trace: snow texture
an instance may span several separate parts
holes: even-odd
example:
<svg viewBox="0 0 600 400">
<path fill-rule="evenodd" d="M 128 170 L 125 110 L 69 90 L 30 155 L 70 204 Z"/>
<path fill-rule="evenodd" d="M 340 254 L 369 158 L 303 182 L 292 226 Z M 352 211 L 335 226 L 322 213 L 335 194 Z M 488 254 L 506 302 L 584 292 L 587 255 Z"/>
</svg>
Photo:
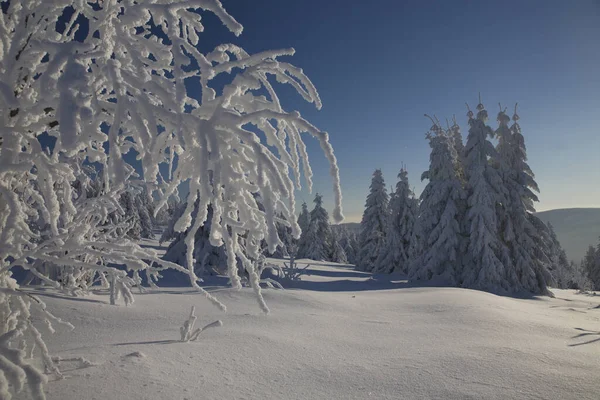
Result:
<svg viewBox="0 0 600 400">
<path fill-rule="evenodd" d="M 139 297 L 133 307 L 110 307 L 105 292 L 94 293 L 72 311 L 75 301 L 43 291 L 38 293 L 59 316 L 72 319 L 77 329 L 47 338 L 48 345 L 59 357 L 68 358 L 84 354 L 95 365 L 69 371 L 67 379 L 52 381 L 46 387 L 47 400 L 77 400 L 87 396 L 103 399 L 157 400 L 246 398 L 272 400 L 291 399 L 484 399 L 597 400 L 600 350 L 599 297 L 581 294 L 568 290 L 556 290 L 556 298 L 515 299 L 467 289 L 414 287 L 389 275 L 373 275 L 337 265 L 307 261 L 312 265 L 295 290 L 271 290 L 264 293 L 273 310 L 267 319 L 252 304 L 254 295 L 250 287 L 238 291 L 220 289 L 220 297 L 228 302 L 229 311 L 225 316 L 202 300 L 191 289 L 158 290 Z M 200 320 L 224 320 L 221 328 L 203 332 L 196 342 L 179 342 L 179 326 L 193 305 Z M 147 357 L 124 357 L 138 351 Z"/>
</svg>

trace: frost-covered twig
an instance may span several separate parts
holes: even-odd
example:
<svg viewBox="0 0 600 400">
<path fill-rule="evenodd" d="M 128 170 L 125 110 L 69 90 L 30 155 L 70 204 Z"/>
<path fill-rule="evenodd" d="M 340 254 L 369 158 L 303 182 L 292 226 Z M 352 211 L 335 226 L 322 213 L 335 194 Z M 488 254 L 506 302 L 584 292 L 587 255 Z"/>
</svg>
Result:
<svg viewBox="0 0 600 400">
<path fill-rule="evenodd" d="M 197 319 L 194 313 L 196 307 L 192 306 L 190 314 L 187 320 L 183 324 L 180 328 L 180 333 L 181 337 L 180 341 L 184 342 L 195 341 L 203 331 L 210 328 L 222 326 L 222 321 L 220 320 L 215 321 L 207 325 L 202 328 L 198 328 L 194 331 L 194 326 Z"/>
<path fill-rule="evenodd" d="M 281 242 L 276 230 L 277 214 L 287 220 L 295 238 L 301 233 L 295 217 L 295 190 L 300 188 L 303 174 L 310 189 L 312 172 L 302 134 L 316 137 L 329 163 L 335 199 L 334 220 L 342 220 L 339 172 L 328 134 L 313 126 L 297 112 L 285 111 L 272 82 L 290 85 L 302 98 L 320 108 L 322 104 L 315 87 L 302 70 L 280 59 L 295 53 L 292 48 L 251 55 L 235 45 L 220 45 L 206 55 L 199 50 L 199 37 L 204 28 L 199 12 L 212 12 L 237 36 L 243 29 L 218 0 L 103 1 L 99 2 L 23 0 L 3 2 L 0 23 L 0 288 L 14 290 L 0 295 L 0 333 L 22 335 L 31 342 L 33 331 L 24 312 L 17 311 L 21 300 L 10 272 L 19 265 L 47 284 L 71 295 L 84 295 L 95 280 L 111 288 L 111 304 L 121 297 L 127 305 L 133 302 L 131 273 L 144 270 L 151 279 L 166 267 L 187 274 L 192 286 L 223 311 L 225 306 L 199 286 L 194 267 L 194 237 L 213 209 L 210 243 L 226 248 L 228 273 L 233 287 L 241 287 L 236 260 L 241 259 L 262 310 L 268 313 L 253 260 L 258 260 L 263 240 L 272 252 Z M 131 242 L 123 234 L 129 225 L 118 197 L 133 184 L 145 185 L 158 202 L 157 213 L 184 183 L 189 186 L 188 207 L 173 228 L 186 234 L 186 267 L 160 260 L 156 253 Z M 7 366 L 0 381 L 2 396 L 21 387 L 19 373 Z M 41 382 L 33 367 L 20 366 L 36 398 L 44 398 Z M 200 89 L 189 94 L 184 80 L 198 76 Z M 98 165 L 98 172 L 91 178 L 85 175 L 90 165 Z M 233 75 L 226 85 L 218 85 L 221 74 Z M 198 212 L 194 221 L 190 214 L 198 198 Z M 137 156 L 135 162 L 123 156 L 133 150 Z M 168 175 L 160 172 L 161 165 L 169 169 Z M 7 340 L 6 351 L 15 350 Z M 95 193 L 87 196 L 95 181 Z M 260 194 L 261 208 L 255 198 Z"/>
</svg>

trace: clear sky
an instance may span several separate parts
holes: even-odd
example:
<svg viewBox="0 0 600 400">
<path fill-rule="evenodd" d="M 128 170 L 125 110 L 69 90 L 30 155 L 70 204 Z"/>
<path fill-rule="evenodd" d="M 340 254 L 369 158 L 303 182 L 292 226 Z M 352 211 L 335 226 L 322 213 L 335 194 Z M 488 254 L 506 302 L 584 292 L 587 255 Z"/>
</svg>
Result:
<svg viewBox="0 0 600 400">
<path fill-rule="evenodd" d="M 431 124 L 422 114 L 435 114 L 442 120 L 455 114 L 465 137 L 467 129 L 465 101 L 475 108 L 479 91 L 492 117 L 490 123 L 494 128 L 499 101 L 510 109 L 517 101 L 530 162 L 541 190 L 538 210 L 574 207 L 600 207 L 600 0 L 463 1 L 459 0 L 364 0 L 221 0 L 225 7 L 245 27 L 242 36 L 236 38 L 221 26 L 211 25 L 209 15 L 205 44 L 209 48 L 220 42 L 234 42 L 250 52 L 294 46 L 297 55 L 288 60 L 305 71 L 317 87 L 325 106 L 319 112 L 283 87 L 284 106 L 289 110 L 298 109 L 302 115 L 329 134 L 339 162 L 347 221 L 359 221 L 374 168 L 382 168 L 388 186 L 394 185 L 402 163 L 406 164 L 411 182 L 418 195 L 424 186 L 419 177 L 429 163 L 429 147 L 424 135 Z M 306 137 L 315 176 L 315 191 L 322 192 L 329 210 L 333 196 L 327 163 L 316 141 Z M 299 201 L 306 200 L 312 209 L 312 195 L 303 191 L 298 194 Z"/>
</svg>

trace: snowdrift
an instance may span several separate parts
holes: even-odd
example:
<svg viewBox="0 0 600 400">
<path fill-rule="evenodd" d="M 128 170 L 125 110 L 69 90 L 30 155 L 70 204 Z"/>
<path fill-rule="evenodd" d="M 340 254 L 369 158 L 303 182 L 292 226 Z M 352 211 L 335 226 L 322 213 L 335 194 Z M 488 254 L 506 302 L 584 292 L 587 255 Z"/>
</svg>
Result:
<svg viewBox="0 0 600 400">
<path fill-rule="evenodd" d="M 410 288 L 400 277 L 388 276 L 387 280 L 352 270 L 351 267 L 312 262 L 297 289 L 265 290 L 265 297 L 273 313 L 265 317 L 255 303 L 251 289 L 233 290 L 215 287 L 210 289 L 228 306 L 228 313 L 221 313 L 201 296 L 188 288 L 164 289 L 136 295 L 136 302 L 130 307 L 108 305 L 108 296 L 101 292 L 81 299 L 66 299 L 52 292 L 35 290 L 58 316 L 67 319 L 77 327 L 74 331 L 61 330 L 45 337 L 51 352 L 63 358 L 85 356 L 93 365 L 88 366 L 61 364 L 67 379 L 49 383 L 46 388 L 49 400 L 90 399 L 354 399 L 466 399 L 598 399 L 600 392 L 600 297 L 555 289 L 556 298 L 514 299 L 477 291 L 453 288 Z M 191 306 L 196 306 L 199 327 L 220 318 L 225 326 L 203 332 L 198 342 L 178 343 L 180 325 L 188 316 Z"/>
</svg>

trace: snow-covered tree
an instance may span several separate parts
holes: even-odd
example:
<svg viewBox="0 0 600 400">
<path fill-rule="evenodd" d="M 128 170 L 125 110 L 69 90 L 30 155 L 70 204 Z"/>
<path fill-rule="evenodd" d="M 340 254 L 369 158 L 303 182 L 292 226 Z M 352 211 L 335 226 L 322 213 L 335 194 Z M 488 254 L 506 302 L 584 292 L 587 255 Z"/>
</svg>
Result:
<svg viewBox="0 0 600 400">
<path fill-rule="evenodd" d="M 405 274 L 408 272 L 409 262 L 416 248 L 414 229 L 418 212 L 417 203 L 414 197 L 414 194 L 410 188 L 406 169 L 402 168 L 398 176 L 399 179 L 394 192 L 390 197 L 390 202 L 389 206 L 390 214 L 390 221 L 387 228 L 385 245 L 376 262 L 376 270 L 383 273 L 399 272 Z"/>
<path fill-rule="evenodd" d="M 496 213 L 496 206 L 503 201 L 504 189 L 500 175 L 493 161 L 499 157 L 494 147 L 488 139 L 494 136 L 494 132 L 486 123 L 488 119 L 488 113 L 480 102 L 477 107 L 477 115 L 474 119 L 473 112 L 469 110 L 468 115 L 470 127 L 464 154 L 464 168 L 467 188 L 467 208 L 464 229 L 468 236 L 467 251 L 463 266 L 462 283 L 464 287 L 474 288 L 493 291 L 508 291 L 512 288 L 507 275 L 507 270 L 510 266 L 504 264 L 511 260 L 501 256 L 502 252 L 501 243 L 498 236 L 498 223 Z"/>
<path fill-rule="evenodd" d="M 455 159 L 456 153 L 453 149 L 453 138 L 447 135 L 436 120 L 427 136 L 431 147 L 430 164 L 429 169 L 422 174 L 422 179 L 428 179 L 428 183 L 422 193 L 417 222 L 415 230 L 420 242 L 417 253 L 410 264 L 409 279 L 414 280 L 436 281 L 447 284 L 456 285 L 460 284 L 462 270 L 461 247 L 461 223 L 464 211 L 464 192 L 455 167 Z"/>
<path fill-rule="evenodd" d="M 566 253 L 559 241 L 555 231 L 551 223 L 546 223 L 551 243 L 551 250 L 549 255 L 550 265 L 549 269 L 554 279 L 556 287 L 564 289 L 579 288 L 581 277 L 578 273 L 578 269 L 574 268 L 574 264 L 569 261 Z"/>
<path fill-rule="evenodd" d="M 307 204 L 303 201 L 301 208 L 302 206 L 302 210 L 298 218 L 298 224 L 300 228 L 301 228 L 303 232 L 308 230 L 308 227 L 310 223 L 310 214 L 308 210 Z"/>
<path fill-rule="evenodd" d="M 515 106 L 512 127 L 508 127 L 509 118 L 502 109 L 498 115 L 499 127 L 496 132 L 498 137 L 497 156 L 494 160 L 496 168 L 492 169 L 499 172 L 502 190 L 500 199 L 496 205 L 496 215 L 499 233 L 499 249 L 504 266 L 510 291 L 525 291 L 538 294 L 549 294 L 547 286 L 552 284 L 552 276 L 548 270 L 551 266 L 550 255 L 553 250 L 554 244 L 546 225 L 532 214 L 535 212 L 534 202 L 538 201 L 536 194 L 539 190 L 532 171 L 527 163 L 526 148 L 519 124 Z"/>
<path fill-rule="evenodd" d="M 298 258 L 307 258 L 315 260 L 329 260 L 332 253 L 332 232 L 327 211 L 323 207 L 321 194 L 316 194 L 314 201 L 315 206 L 310 213 L 310 223 L 305 237 L 303 241 L 302 246 L 299 250 Z"/>
<path fill-rule="evenodd" d="M 385 234 L 387 227 L 389 215 L 388 208 L 389 198 L 381 169 L 377 169 L 373 174 L 370 186 L 370 192 L 367 197 L 365 207 L 362 218 L 359 239 L 359 250 L 357 260 L 357 266 L 360 270 L 367 271 L 373 271 L 376 267 L 375 263 L 385 244 Z"/>
<path fill-rule="evenodd" d="M 591 289 L 596 290 L 600 290 L 600 244 L 596 247 L 590 245 L 582 262 L 582 267 L 586 274 L 588 278 L 591 285 Z"/>
<path fill-rule="evenodd" d="M 301 208 L 301 212 L 297 220 L 297 222 L 301 230 L 301 235 L 299 239 L 295 241 L 297 246 L 298 253 L 297 255 L 301 256 L 302 251 L 306 246 L 305 245 L 306 237 L 310 223 L 310 214 L 306 202 L 303 202 Z"/>
<path fill-rule="evenodd" d="M 124 191 L 120 197 L 119 201 L 122 208 L 123 208 L 124 214 L 122 219 L 126 221 L 129 228 L 126 233 L 131 239 L 138 240 L 142 237 L 142 231 L 140 221 L 140 217 L 137 206 L 138 206 L 135 196 L 132 192 L 128 191 Z"/>
<path fill-rule="evenodd" d="M 281 239 L 282 245 L 278 246 L 275 252 L 267 255 L 272 257 L 279 258 L 289 257 L 292 245 L 295 245 L 295 241 L 292 236 L 292 232 L 289 224 L 285 224 L 285 218 L 282 213 L 278 216 L 281 220 L 281 222 L 277 222 L 278 237 Z"/>
<path fill-rule="evenodd" d="M 338 233 L 338 229 L 331 229 L 331 250 L 330 261 L 343 264 L 348 264 L 348 258 L 345 251 L 343 246 L 342 246 L 340 234 Z"/>
<path fill-rule="evenodd" d="M 154 205 L 150 196 L 145 187 L 141 187 L 136 192 L 135 203 L 139 221 L 140 229 L 140 234 L 142 238 L 152 238 L 155 224 L 154 219 Z"/>
<path fill-rule="evenodd" d="M 203 54 L 197 45 L 203 29 L 202 12 L 213 12 L 229 30 L 239 36 L 243 27 L 227 13 L 218 0 L 91 1 L 57 0 L 3 1 L 0 16 L 0 215 L 0 305 L 2 309 L 0 345 L 4 374 L 0 375 L 0 389 L 4 397 L 27 386 L 33 399 L 45 398 L 41 386 L 46 379 L 22 357 L 23 349 L 15 337 L 40 338 L 29 318 L 31 307 L 43 308 L 41 301 L 22 296 L 9 271 L 17 265 L 27 269 L 37 261 L 86 269 L 111 276 L 115 295 L 127 291 L 126 272 L 109 266 L 125 264 L 130 271 L 152 270 L 154 263 L 186 273 L 193 287 L 202 292 L 194 271 L 194 238 L 213 209 L 210 240 L 214 246 L 225 245 L 229 277 L 234 287 L 241 287 L 236 258 L 242 259 L 263 310 L 268 311 L 260 294 L 255 268 L 245 255 L 258 256 L 263 238 L 272 252 L 279 244 L 275 216 L 282 212 L 296 237 L 301 233 L 295 219 L 295 189 L 300 187 L 302 163 L 309 188 L 312 174 L 301 132 L 316 137 L 329 160 L 335 195 L 334 220 L 342 220 L 338 167 L 327 135 L 294 112 L 285 112 L 271 82 L 289 84 L 306 100 L 320 108 L 321 102 L 314 86 L 301 70 L 279 58 L 294 54 L 293 48 L 250 54 L 230 43 Z M 108 225 L 110 215 L 124 213 L 117 200 L 132 181 L 143 181 L 158 200 L 158 211 L 184 182 L 188 184 L 187 207 L 173 228 L 186 233 L 187 270 L 175 264 L 159 260 L 155 252 L 124 240 L 115 240 L 114 229 Z M 76 178 L 74 165 L 84 162 L 99 165 L 103 184 L 101 195 L 92 199 L 79 197 L 71 187 Z M 48 370 L 56 371 L 44 346 L 38 342 Z M 30 220 L 39 220 L 44 232 L 42 237 L 29 228 Z M 43 148 L 41 135 L 55 139 L 51 146 Z M 186 81 L 195 81 L 200 90 L 187 90 Z M 248 124 L 261 131 L 267 139 L 265 144 Z M 259 192 L 265 209 L 260 210 L 254 196 Z M 130 150 L 136 154 L 133 166 L 125 155 Z M 199 198 L 197 218 L 191 215 Z M 224 309 L 222 304 L 206 293 L 213 303 Z M 51 278 L 41 277 L 50 285 L 57 284 Z M 214 80 L 227 73 L 232 79 Z M 244 237 L 245 249 L 239 244 Z"/>
<path fill-rule="evenodd" d="M 464 162 L 465 148 L 460 127 L 457 122 L 455 117 L 453 117 L 453 124 L 449 129 L 448 136 L 450 137 L 452 145 L 453 145 L 451 149 L 455 154 L 455 168 L 457 172 L 457 176 L 462 180 L 464 180 Z"/>
<path fill-rule="evenodd" d="M 212 218 L 207 218 L 205 224 L 197 230 L 194 241 L 193 269 L 196 276 L 200 277 L 207 275 L 226 274 L 228 266 L 227 258 L 225 250 L 222 246 L 214 246 L 210 241 L 210 235 Z M 189 268 L 187 264 L 188 260 L 186 253 L 187 246 L 185 241 L 187 236 L 187 232 L 178 232 L 173 228 L 187 208 L 187 204 L 182 204 L 173 216 L 173 218 L 163 233 L 160 240 L 162 242 L 170 241 L 169 245 L 162 259 L 178 264 L 185 268 Z M 196 206 L 191 214 L 194 220 L 197 217 L 199 200 L 196 200 Z M 179 278 L 174 276 L 168 276 L 169 281 Z M 212 207 L 209 207 L 209 217 L 213 214 Z M 172 275 L 166 272 L 164 274 Z"/>
<path fill-rule="evenodd" d="M 340 226 L 338 235 L 340 244 L 344 250 L 348 263 L 352 264 L 356 264 L 356 261 L 358 249 L 358 243 L 357 238 L 355 233 L 349 230 L 344 226 Z"/>
</svg>

